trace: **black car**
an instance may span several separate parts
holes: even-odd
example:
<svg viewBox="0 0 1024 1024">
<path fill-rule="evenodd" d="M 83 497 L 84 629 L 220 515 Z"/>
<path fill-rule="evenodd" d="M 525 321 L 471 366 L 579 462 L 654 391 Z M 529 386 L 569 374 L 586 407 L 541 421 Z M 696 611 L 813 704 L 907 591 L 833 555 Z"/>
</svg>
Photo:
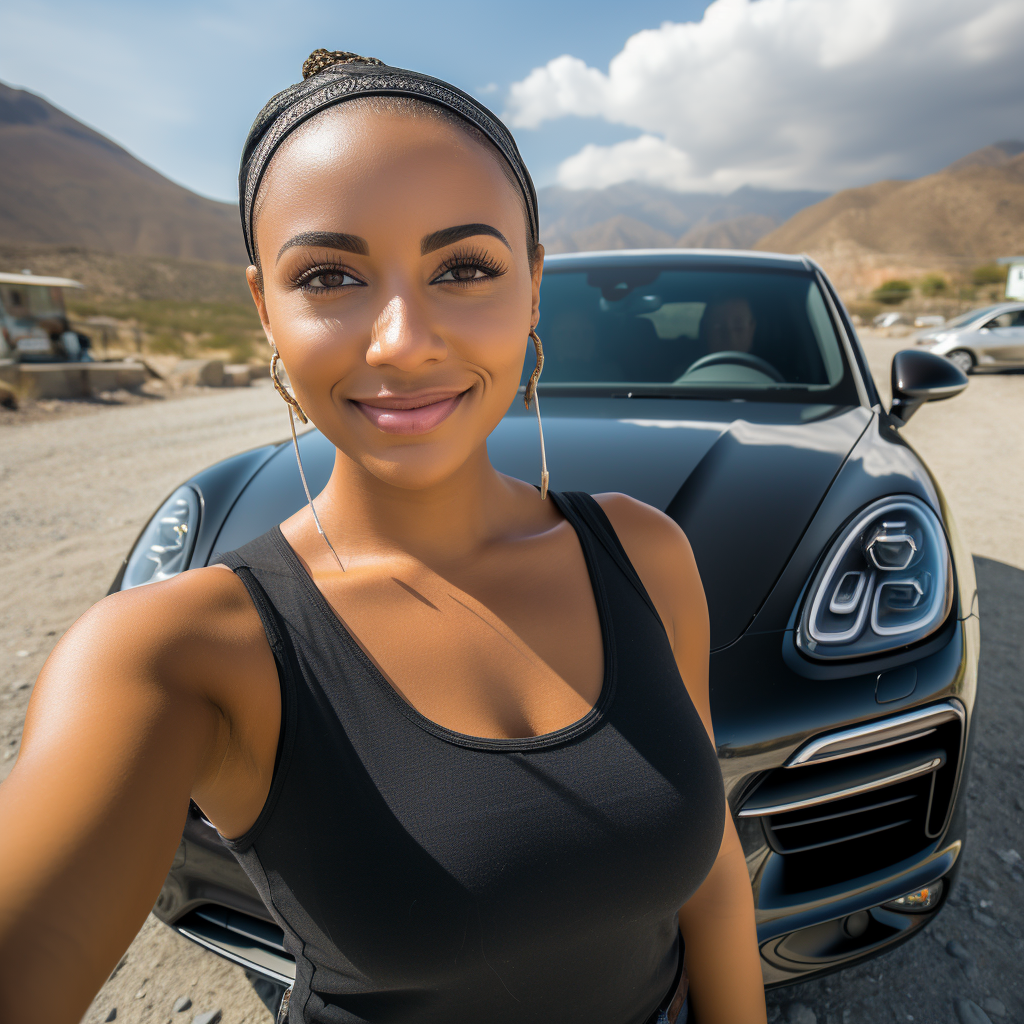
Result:
<svg viewBox="0 0 1024 1024">
<path fill-rule="evenodd" d="M 622 491 L 665 511 L 683 527 L 693 545 L 712 616 L 711 699 L 720 764 L 753 884 L 765 984 L 792 983 L 864 960 L 913 936 L 941 909 L 960 864 L 965 833 L 963 792 L 977 679 L 979 624 L 974 570 L 936 481 L 898 432 L 922 401 L 953 396 L 968 383 L 961 372 L 942 358 L 920 351 L 900 352 L 893 363 L 893 407 L 883 409 L 849 318 L 821 269 L 804 257 L 743 253 L 636 251 L 557 256 L 546 259 L 540 326 L 548 358 L 540 388 L 552 487 L 591 492 Z M 294 513 L 305 501 L 290 443 L 247 451 L 203 471 L 173 493 L 145 528 L 113 585 L 116 590 L 167 577 L 243 544 Z M 295 967 L 281 944 L 282 933 L 214 829 L 194 805 L 155 913 L 180 934 L 246 967 L 264 988 L 289 983 Z M 505 473 L 531 481 L 539 477 L 539 451 L 534 416 L 516 401 L 489 441 L 491 460 Z M 299 441 L 313 493 L 329 478 L 335 449 L 312 430 Z"/>
</svg>

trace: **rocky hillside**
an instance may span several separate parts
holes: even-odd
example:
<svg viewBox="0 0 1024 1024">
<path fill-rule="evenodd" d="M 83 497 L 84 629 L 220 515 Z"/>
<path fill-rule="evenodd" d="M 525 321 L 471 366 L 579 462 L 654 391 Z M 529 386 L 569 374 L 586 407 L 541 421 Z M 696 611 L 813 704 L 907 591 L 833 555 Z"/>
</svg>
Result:
<svg viewBox="0 0 1024 1024">
<path fill-rule="evenodd" d="M 173 183 L 110 140 L 28 91 L 0 85 L 0 244 L 73 245 L 116 254 L 158 256 L 241 264 L 246 262 L 236 206 L 203 198 Z"/>
<path fill-rule="evenodd" d="M 759 249 L 786 252 L 807 252 L 827 264 L 838 262 L 876 262 L 883 257 L 917 266 L 933 261 L 985 262 L 997 257 L 1024 253 L 1024 142 L 1002 142 L 977 151 L 934 174 L 911 181 L 883 181 L 861 188 L 844 190 L 800 212 L 756 242 Z"/>
</svg>

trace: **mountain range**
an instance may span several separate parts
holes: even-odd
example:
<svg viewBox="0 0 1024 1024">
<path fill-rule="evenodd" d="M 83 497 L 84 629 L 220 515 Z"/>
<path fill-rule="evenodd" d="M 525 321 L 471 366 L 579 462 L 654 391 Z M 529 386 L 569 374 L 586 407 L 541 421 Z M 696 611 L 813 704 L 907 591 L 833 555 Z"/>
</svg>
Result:
<svg viewBox="0 0 1024 1024">
<path fill-rule="evenodd" d="M 71 244 L 109 253 L 158 256 L 246 264 L 237 206 L 204 198 L 172 182 L 104 136 L 30 92 L 0 85 L 0 241 L 6 243 Z"/>
<path fill-rule="evenodd" d="M 578 190 L 550 187 L 539 190 L 543 239 L 549 253 L 622 248 L 745 248 L 808 253 L 821 261 L 843 290 L 864 290 L 885 274 L 984 262 L 997 256 L 1024 253 L 1024 143 L 1012 141 L 987 146 L 930 175 L 911 181 L 886 181 L 838 192 L 780 191 L 743 187 L 727 195 L 675 192 L 635 182 L 600 189 Z M 204 198 L 169 180 L 110 140 L 33 93 L 0 85 L 0 269 L 20 269 L 29 260 L 56 273 L 65 262 L 84 278 L 90 276 L 90 252 L 111 258 L 94 260 L 97 283 L 128 258 L 144 257 L 148 269 L 126 289 L 132 294 L 160 288 L 164 277 L 177 293 L 202 276 L 174 261 L 205 261 L 237 267 L 246 264 L 236 205 Z M 226 265 L 217 280 L 235 279 Z M 111 280 L 103 291 L 114 293 L 120 286 Z"/>
</svg>

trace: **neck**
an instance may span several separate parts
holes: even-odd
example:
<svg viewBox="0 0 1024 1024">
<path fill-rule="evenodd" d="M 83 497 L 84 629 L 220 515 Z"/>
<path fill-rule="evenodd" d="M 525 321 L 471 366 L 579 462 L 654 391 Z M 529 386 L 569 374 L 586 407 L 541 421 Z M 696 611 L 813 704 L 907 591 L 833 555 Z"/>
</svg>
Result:
<svg viewBox="0 0 1024 1024">
<path fill-rule="evenodd" d="M 322 525 L 346 567 L 397 554 L 408 554 L 433 564 L 463 559 L 473 554 L 482 545 L 514 528 L 515 510 L 524 493 L 521 485 L 498 473 L 490 463 L 485 443 L 451 476 L 426 488 L 412 489 L 398 487 L 379 479 L 338 450 L 330 480 L 315 502 Z"/>
</svg>

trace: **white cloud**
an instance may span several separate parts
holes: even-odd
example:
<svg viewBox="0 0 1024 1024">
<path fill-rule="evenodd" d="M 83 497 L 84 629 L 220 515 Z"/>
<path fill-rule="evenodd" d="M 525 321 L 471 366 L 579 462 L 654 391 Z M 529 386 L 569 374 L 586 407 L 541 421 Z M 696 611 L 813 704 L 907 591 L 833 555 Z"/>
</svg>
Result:
<svg viewBox="0 0 1024 1024">
<path fill-rule="evenodd" d="M 514 127 L 528 129 L 565 116 L 595 117 L 639 130 L 641 137 L 609 146 L 589 145 L 559 165 L 559 183 L 571 188 L 600 187 L 627 180 L 641 180 L 683 190 L 725 191 L 746 184 L 784 188 L 835 188 L 919 173 L 991 141 L 1024 136 L 1024 2 L 1011 0 L 713 0 L 700 22 L 667 24 L 632 35 L 604 72 L 571 55 L 559 56 L 511 87 L 506 117 Z"/>
</svg>

